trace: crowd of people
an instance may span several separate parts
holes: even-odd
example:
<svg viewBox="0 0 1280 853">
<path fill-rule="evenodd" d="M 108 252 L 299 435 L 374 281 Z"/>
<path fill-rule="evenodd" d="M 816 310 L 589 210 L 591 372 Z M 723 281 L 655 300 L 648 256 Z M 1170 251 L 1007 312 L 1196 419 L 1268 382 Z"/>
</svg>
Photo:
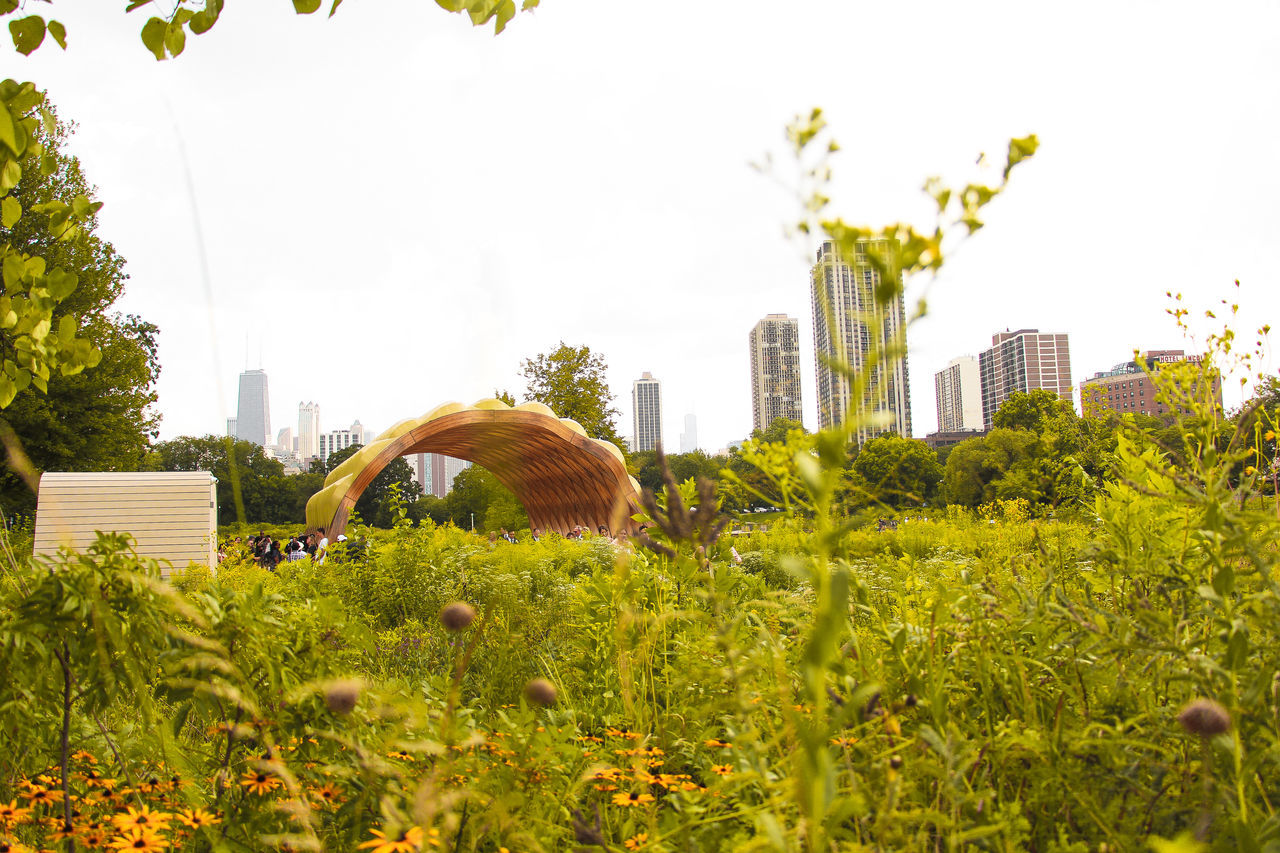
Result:
<svg viewBox="0 0 1280 853">
<path fill-rule="evenodd" d="M 297 533 L 286 542 L 272 537 L 260 531 L 258 535 L 242 539 L 237 537 L 220 545 L 218 553 L 219 564 L 231 556 L 246 556 L 263 568 L 273 572 L 281 562 L 307 560 L 323 565 L 327 556 L 329 544 L 325 528 L 319 528 L 315 533 Z M 338 535 L 337 542 L 346 542 L 346 535 Z"/>
</svg>

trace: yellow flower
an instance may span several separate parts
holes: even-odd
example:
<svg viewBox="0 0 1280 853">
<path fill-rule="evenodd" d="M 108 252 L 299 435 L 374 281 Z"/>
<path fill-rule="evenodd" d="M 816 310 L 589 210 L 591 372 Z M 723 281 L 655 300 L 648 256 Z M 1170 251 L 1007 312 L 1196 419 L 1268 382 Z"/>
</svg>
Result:
<svg viewBox="0 0 1280 853">
<path fill-rule="evenodd" d="M 37 805 L 51 806 L 62 800 L 64 793 L 60 790 L 52 790 L 39 785 L 31 787 L 25 795 L 29 803 L 33 807 Z"/>
<path fill-rule="evenodd" d="M 127 830 L 118 837 L 110 842 L 109 847 L 122 851 L 135 851 L 135 853 L 162 853 L 168 845 L 164 838 L 148 828 L 135 826 Z"/>
<path fill-rule="evenodd" d="M 19 842 L 8 840 L 0 837 L 0 853 L 35 853 L 31 848 Z"/>
<path fill-rule="evenodd" d="M 269 793 L 282 785 L 281 780 L 271 774 L 260 771 L 249 771 L 244 773 L 240 784 L 246 788 L 247 792 L 262 795 Z"/>
<path fill-rule="evenodd" d="M 652 795 L 645 793 L 630 793 L 620 792 L 612 796 L 612 801 L 614 805 L 626 807 L 635 806 L 655 801 L 655 799 Z"/>
<path fill-rule="evenodd" d="M 112 822 L 118 830 L 125 832 L 135 829 L 143 829 L 156 832 L 168 829 L 171 815 L 165 812 L 152 811 L 149 807 L 144 805 L 141 810 L 129 806 L 125 813 L 112 816 Z"/>
<path fill-rule="evenodd" d="M 733 770 L 731 765 L 725 764 L 720 765 L 714 765 L 710 768 L 713 773 L 722 776 L 727 776 L 732 774 Z"/>
<path fill-rule="evenodd" d="M 209 812 L 198 808 L 196 809 L 185 809 L 181 810 L 176 814 L 176 818 L 185 825 L 193 829 L 198 829 L 205 826 L 220 823 L 221 819 L 216 812 Z"/>
<path fill-rule="evenodd" d="M 1244 470 L 1245 476 L 1252 476 L 1255 474 L 1256 470 L 1254 466 L 1247 466 Z"/>
<path fill-rule="evenodd" d="M 722 740 L 714 738 L 704 740 L 704 745 L 711 748 L 723 748 L 731 746 L 731 744 Z"/>
<path fill-rule="evenodd" d="M 1263 437 L 1265 441 L 1271 441 L 1275 439 L 1276 433 L 1272 430 L 1268 430 Z"/>
<path fill-rule="evenodd" d="M 641 832 L 634 836 L 625 840 L 624 844 L 628 850 L 638 850 L 646 843 L 648 836 L 648 832 Z"/>
<path fill-rule="evenodd" d="M 424 831 L 419 826 L 412 826 L 401 831 L 396 838 L 389 838 L 382 832 L 378 830 L 370 830 L 374 838 L 358 845 L 358 849 L 369 849 L 374 853 L 413 853 L 421 849 L 424 838 Z M 434 836 L 438 835 L 438 831 L 433 830 L 433 847 L 436 843 Z"/>
<path fill-rule="evenodd" d="M 0 825 L 7 829 L 11 828 L 28 820 L 31 810 L 31 808 L 19 807 L 15 799 L 6 804 L 0 802 Z"/>
</svg>

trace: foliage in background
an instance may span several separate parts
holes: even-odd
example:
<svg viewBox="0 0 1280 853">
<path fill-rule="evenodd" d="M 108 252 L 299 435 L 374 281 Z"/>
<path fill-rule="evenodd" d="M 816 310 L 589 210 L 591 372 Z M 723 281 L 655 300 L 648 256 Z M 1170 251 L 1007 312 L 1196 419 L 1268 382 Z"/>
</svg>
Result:
<svg viewBox="0 0 1280 853">
<path fill-rule="evenodd" d="M 612 442 L 622 448 L 622 442 L 616 431 L 615 421 L 620 412 L 611 405 L 614 397 L 609 388 L 607 378 L 607 364 L 602 354 L 592 352 L 588 346 L 570 346 L 561 341 L 553 350 L 522 361 L 521 371 L 526 383 L 525 400 L 548 406 L 558 417 L 575 420 L 583 427 L 589 437 Z"/>
</svg>

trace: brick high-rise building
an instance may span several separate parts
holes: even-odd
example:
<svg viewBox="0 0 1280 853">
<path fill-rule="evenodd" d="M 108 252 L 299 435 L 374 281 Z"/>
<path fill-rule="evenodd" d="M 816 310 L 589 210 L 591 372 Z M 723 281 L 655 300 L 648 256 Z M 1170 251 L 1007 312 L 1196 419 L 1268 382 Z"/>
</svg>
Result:
<svg viewBox="0 0 1280 853">
<path fill-rule="evenodd" d="M 653 451 L 662 440 L 661 383 L 648 372 L 644 372 L 641 378 L 633 382 L 633 452 Z"/>
<path fill-rule="evenodd" d="M 1138 359 L 1116 365 L 1111 370 L 1098 373 L 1080 383 L 1082 409 L 1084 414 L 1097 417 L 1107 412 L 1161 416 L 1171 412 L 1168 402 L 1157 399 L 1156 389 L 1147 371 L 1156 371 L 1163 365 L 1179 363 L 1203 365 L 1203 356 L 1195 354 L 1189 356 L 1182 350 L 1153 350 L 1140 355 Z M 1207 379 L 1212 385 L 1208 390 L 1220 410 L 1223 405 L 1221 377 L 1214 371 Z M 1202 370 L 1199 377 L 1203 383 L 1205 376 Z M 1198 392 L 1204 385 L 1197 385 Z"/>
<path fill-rule="evenodd" d="M 856 431 L 859 443 L 891 429 L 906 438 L 912 435 L 908 371 L 905 349 L 906 312 L 897 259 L 897 242 L 885 238 L 857 240 L 854 258 L 841 257 L 834 242 L 826 240 L 818 250 L 811 272 L 811 290 L 814 330 L 819 422 L 823 429 L 842 423 L 851 411 L 860 416 L 888 413 L 889 423 L 876 425 L 864 422 Z M 860 400 L 853 400 L 850 383 L 843 374 L 829 366 L 831 361 L 851 367 L 858 374 L 868 379 Z M 886 305 L 877 304 L 875 295 L 887 275 L 898 281 L 897 294 Z"/>
<path fill-rule="evenodd" d="M 778 417 L 801 422 L 802 416 L 798 320 L 782 314 L 769 314 L 755 325 L 749 334 L 749 343 L 752 387 L 753 429 L 764 431 Z"/>
<path fill-rule="evenodd" d="M 979 355 L 979 363 L 981 378 L 982 408 L 984 429 L 992 429 L 994 415 L 1006 398 L 1015 391 L 1028 392 L 1041 389 L 1053 391 L 1062 399 L 1072 405 L 1072 387 L 1068 338 L 1066 334 L 1040 333 L 1036 328 L 998 333 L 992 337 L 993 346 Z"/>
</svg>

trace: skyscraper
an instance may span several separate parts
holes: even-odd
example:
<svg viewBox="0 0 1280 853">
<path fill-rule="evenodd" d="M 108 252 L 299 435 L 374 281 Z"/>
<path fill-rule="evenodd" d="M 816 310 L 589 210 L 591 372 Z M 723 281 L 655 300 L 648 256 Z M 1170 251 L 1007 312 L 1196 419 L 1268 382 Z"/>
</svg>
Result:
<svg viewBox="0 0 1280 853">
<path fill-rule="evenodd" d="M 952 360 L 945 369 L 935 374 L 935 384 L 938 431 L 945 433 L 983 429 L 982 391 L 978 359 L 971 356 L 962 356 Z"/>
<path fill-rule="evenodd" d="M 891 430 L 906 438 L 912 435 L 908 371 L 905 349 L 906 311 L 901 286 L 887 304 L 878 305 L 874 296 L 888 278 L 900 280 L 897 258 L 897 241 L 882 238 L 856 240 L 854 258 L 842 258 L 834 242 L 826 240 L 817 251 L 816 262 L 811 271 L 811 292 L 814 327 L 819 420 L 823 430 L 843 422 L 851 410 L 860 419 L 856 437 L 860 443 L 878 434 Z M 846 365 L 866 380 L 861 399 L 853 401 L 850 381 L 844 374 L 830 366 L 829 362 Z M 868 415 L 887 416 L 887 423 L 868 422 Z M 877 364 L 896 352 L 887 364 Z"/>
<path fill-rule="evenodd" d="M 300 402 L 298 408 L 298 451 L 301 457 L 306 458 L 320 456 L 320 408 L 316 402 Z"/>
<path fill-rule="evenodd" d="M 267 375 L 262 369 L 244 371 L 239 377 L 238 404 L 236 423 L 236 437 L 266 447 L 272 443 Z"/>
<path fill-rule="evenodd" d="M 653 451 L 662 440 L 661 384 L 659 380 L 654 379 L 650 372 L 644 372 L 641 378 L 633 382 L 633 392 L 632 396 L 634 436 L 633 451 Z"/>
<path fill-rule="evenodd" d="M 327 460 L 329 455 L 338 451 L 357 444 L 361 445 L 365 443 L 364 428 L 357 419 L 349 429 L 336 430 L 320 436 L 320 442 L 319 455 L 322 460 Z"/>
<path fill-rule="evenodd" d="M 1041 389 L 1052 391 L 1068 403 L 1072 403 L 1072 390 L 1068 336 L 1064 334 L 1040 333 L 1037 328 L 997 333 L 992 339 L 993 346 L 979 355 L 984 428 L 992 429 L 994 415 L 1006 398 L 1015 391 L 1028 392 Z"/>
<path fill-rule="evenodd" d="M 753 429 L 764 431 L 778 417 L 801 422 L 802 416 L 798 320 L 783 314 L 769 314 L 755 325 L 749 334 L 749 344 L 752 387 Z"/>
<path fill-rule="evenodd" d="M 689 453 L 698 449 L 697 425 L 696 416 L 691 413 L 685 415 L 684 422 L 684 430 L 680 436 L 680 453 Z"/>
</svg>

